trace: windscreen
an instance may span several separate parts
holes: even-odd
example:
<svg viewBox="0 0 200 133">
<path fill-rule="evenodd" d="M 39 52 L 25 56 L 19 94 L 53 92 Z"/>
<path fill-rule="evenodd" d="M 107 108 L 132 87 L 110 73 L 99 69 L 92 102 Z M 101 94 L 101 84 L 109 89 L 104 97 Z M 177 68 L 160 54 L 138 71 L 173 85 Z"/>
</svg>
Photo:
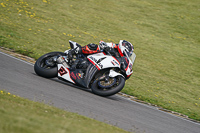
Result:
<svg viewBox="0 0 200 133">
<path fill-rule="evenodd" d="M 133 65 L 136 57 L 136 55 L 133 51 L 133 54 L 129 57 L 132 63 Z"/>
</svg>

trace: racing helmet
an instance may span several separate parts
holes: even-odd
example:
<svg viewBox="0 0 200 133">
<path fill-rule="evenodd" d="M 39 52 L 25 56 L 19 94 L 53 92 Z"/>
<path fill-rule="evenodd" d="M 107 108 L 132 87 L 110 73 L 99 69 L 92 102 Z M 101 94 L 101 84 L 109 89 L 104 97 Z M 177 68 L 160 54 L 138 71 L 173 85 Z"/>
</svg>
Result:
<svg viewBox="0 0 200 133">
<path fill-rule="evenodd" d="M 128 56 L 129 58 L 133 53 L 134 48 L 133 45 L 131 43 L 125 40 L 120 40 L 119 45 L 120 49 L 123 54 L 126 53 Z"/>
</svg>

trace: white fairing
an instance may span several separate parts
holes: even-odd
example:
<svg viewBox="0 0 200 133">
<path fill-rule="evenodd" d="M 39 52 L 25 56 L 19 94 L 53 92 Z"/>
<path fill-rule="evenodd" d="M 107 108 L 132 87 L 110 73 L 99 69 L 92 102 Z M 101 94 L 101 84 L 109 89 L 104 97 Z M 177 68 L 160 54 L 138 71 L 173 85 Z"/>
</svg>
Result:
<svg viewBox="0 0 200 133">
<path fill-rule="evenodd" d="M 132 68 L 134 60 L 132 63 L 132 60 L 129 58 L 128 57 L 129 63 L 126 69 L 125 68 L 126 72 L 126 75 L 129 76 L 133 73 Z M 134 55 L 135 55 L 135 54 L 134 53 Z M 135 61 L 135 58 L 134 59 Z"/>
<path fill-rule="evenodd" d="M 73 83 L 75 83 L 70 77 L 70 73 L 69 69 L 65 67 L 61 64 L 58 64 L 58 77 L 62 77 L 62 78 L 67 80 Z"/>
<path fill-rule="evenodd" d="M 125 70 L 126 70 L 126 75 L 129 76 L 133 73 L 132 68 L 132 64 L 133 66 L 132 62 L 129 61 L 129 65 L 128 66 Z"/>
<path fill-rule="evenodd" d="M 120 69 L 120 64 L 118 60 L 112 56 L 106 55 L 105 55 L 102 53 L 96 53 L 98 54 L 94 54 L 87 56 L 87 57 L 91 63 L 93 63 L 99 70 L 101 69 L 113 67 L 119 67 Z"/>
<path fill-rule="evenodd" d="M 111 69 L 109 75 L 111 77 L 121 76 L 124 77 L 123 75 L 119 73 L 114 71 L 114 70 Z"/>
</svg>

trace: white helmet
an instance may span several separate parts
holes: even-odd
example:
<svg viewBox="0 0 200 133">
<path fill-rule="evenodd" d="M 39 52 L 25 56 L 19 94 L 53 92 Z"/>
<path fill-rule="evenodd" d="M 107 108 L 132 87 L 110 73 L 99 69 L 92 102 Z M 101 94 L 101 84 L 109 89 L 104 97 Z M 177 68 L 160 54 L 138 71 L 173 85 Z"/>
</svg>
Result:
<svg viewBox="0 0 200 133">
<path fill-rule="evenodd" d="M 121 53 L 124 53 L 122 54 L 126 53 L 128 56 L 129 58 L 133 53 L 134 48 L 133 45 L 131 43 L 125 40 L 120 40 L 119 45 L 119 47 L 121 51 Z"/>
</svg>

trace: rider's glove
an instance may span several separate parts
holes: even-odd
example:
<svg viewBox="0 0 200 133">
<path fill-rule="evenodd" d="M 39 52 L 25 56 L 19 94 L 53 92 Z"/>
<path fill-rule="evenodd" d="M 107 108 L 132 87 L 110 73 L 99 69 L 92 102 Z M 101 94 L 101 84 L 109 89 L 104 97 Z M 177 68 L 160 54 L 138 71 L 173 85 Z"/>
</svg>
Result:
<svg viewBox="0 0 200 133">
<path fill-rule="evenodd" d="M 100 41 L 99 44 L 100 44 L 100 48 L 103 49 L 107 47 L 108 47 L 106 43 L 104 41 Z"/>
</svg>

